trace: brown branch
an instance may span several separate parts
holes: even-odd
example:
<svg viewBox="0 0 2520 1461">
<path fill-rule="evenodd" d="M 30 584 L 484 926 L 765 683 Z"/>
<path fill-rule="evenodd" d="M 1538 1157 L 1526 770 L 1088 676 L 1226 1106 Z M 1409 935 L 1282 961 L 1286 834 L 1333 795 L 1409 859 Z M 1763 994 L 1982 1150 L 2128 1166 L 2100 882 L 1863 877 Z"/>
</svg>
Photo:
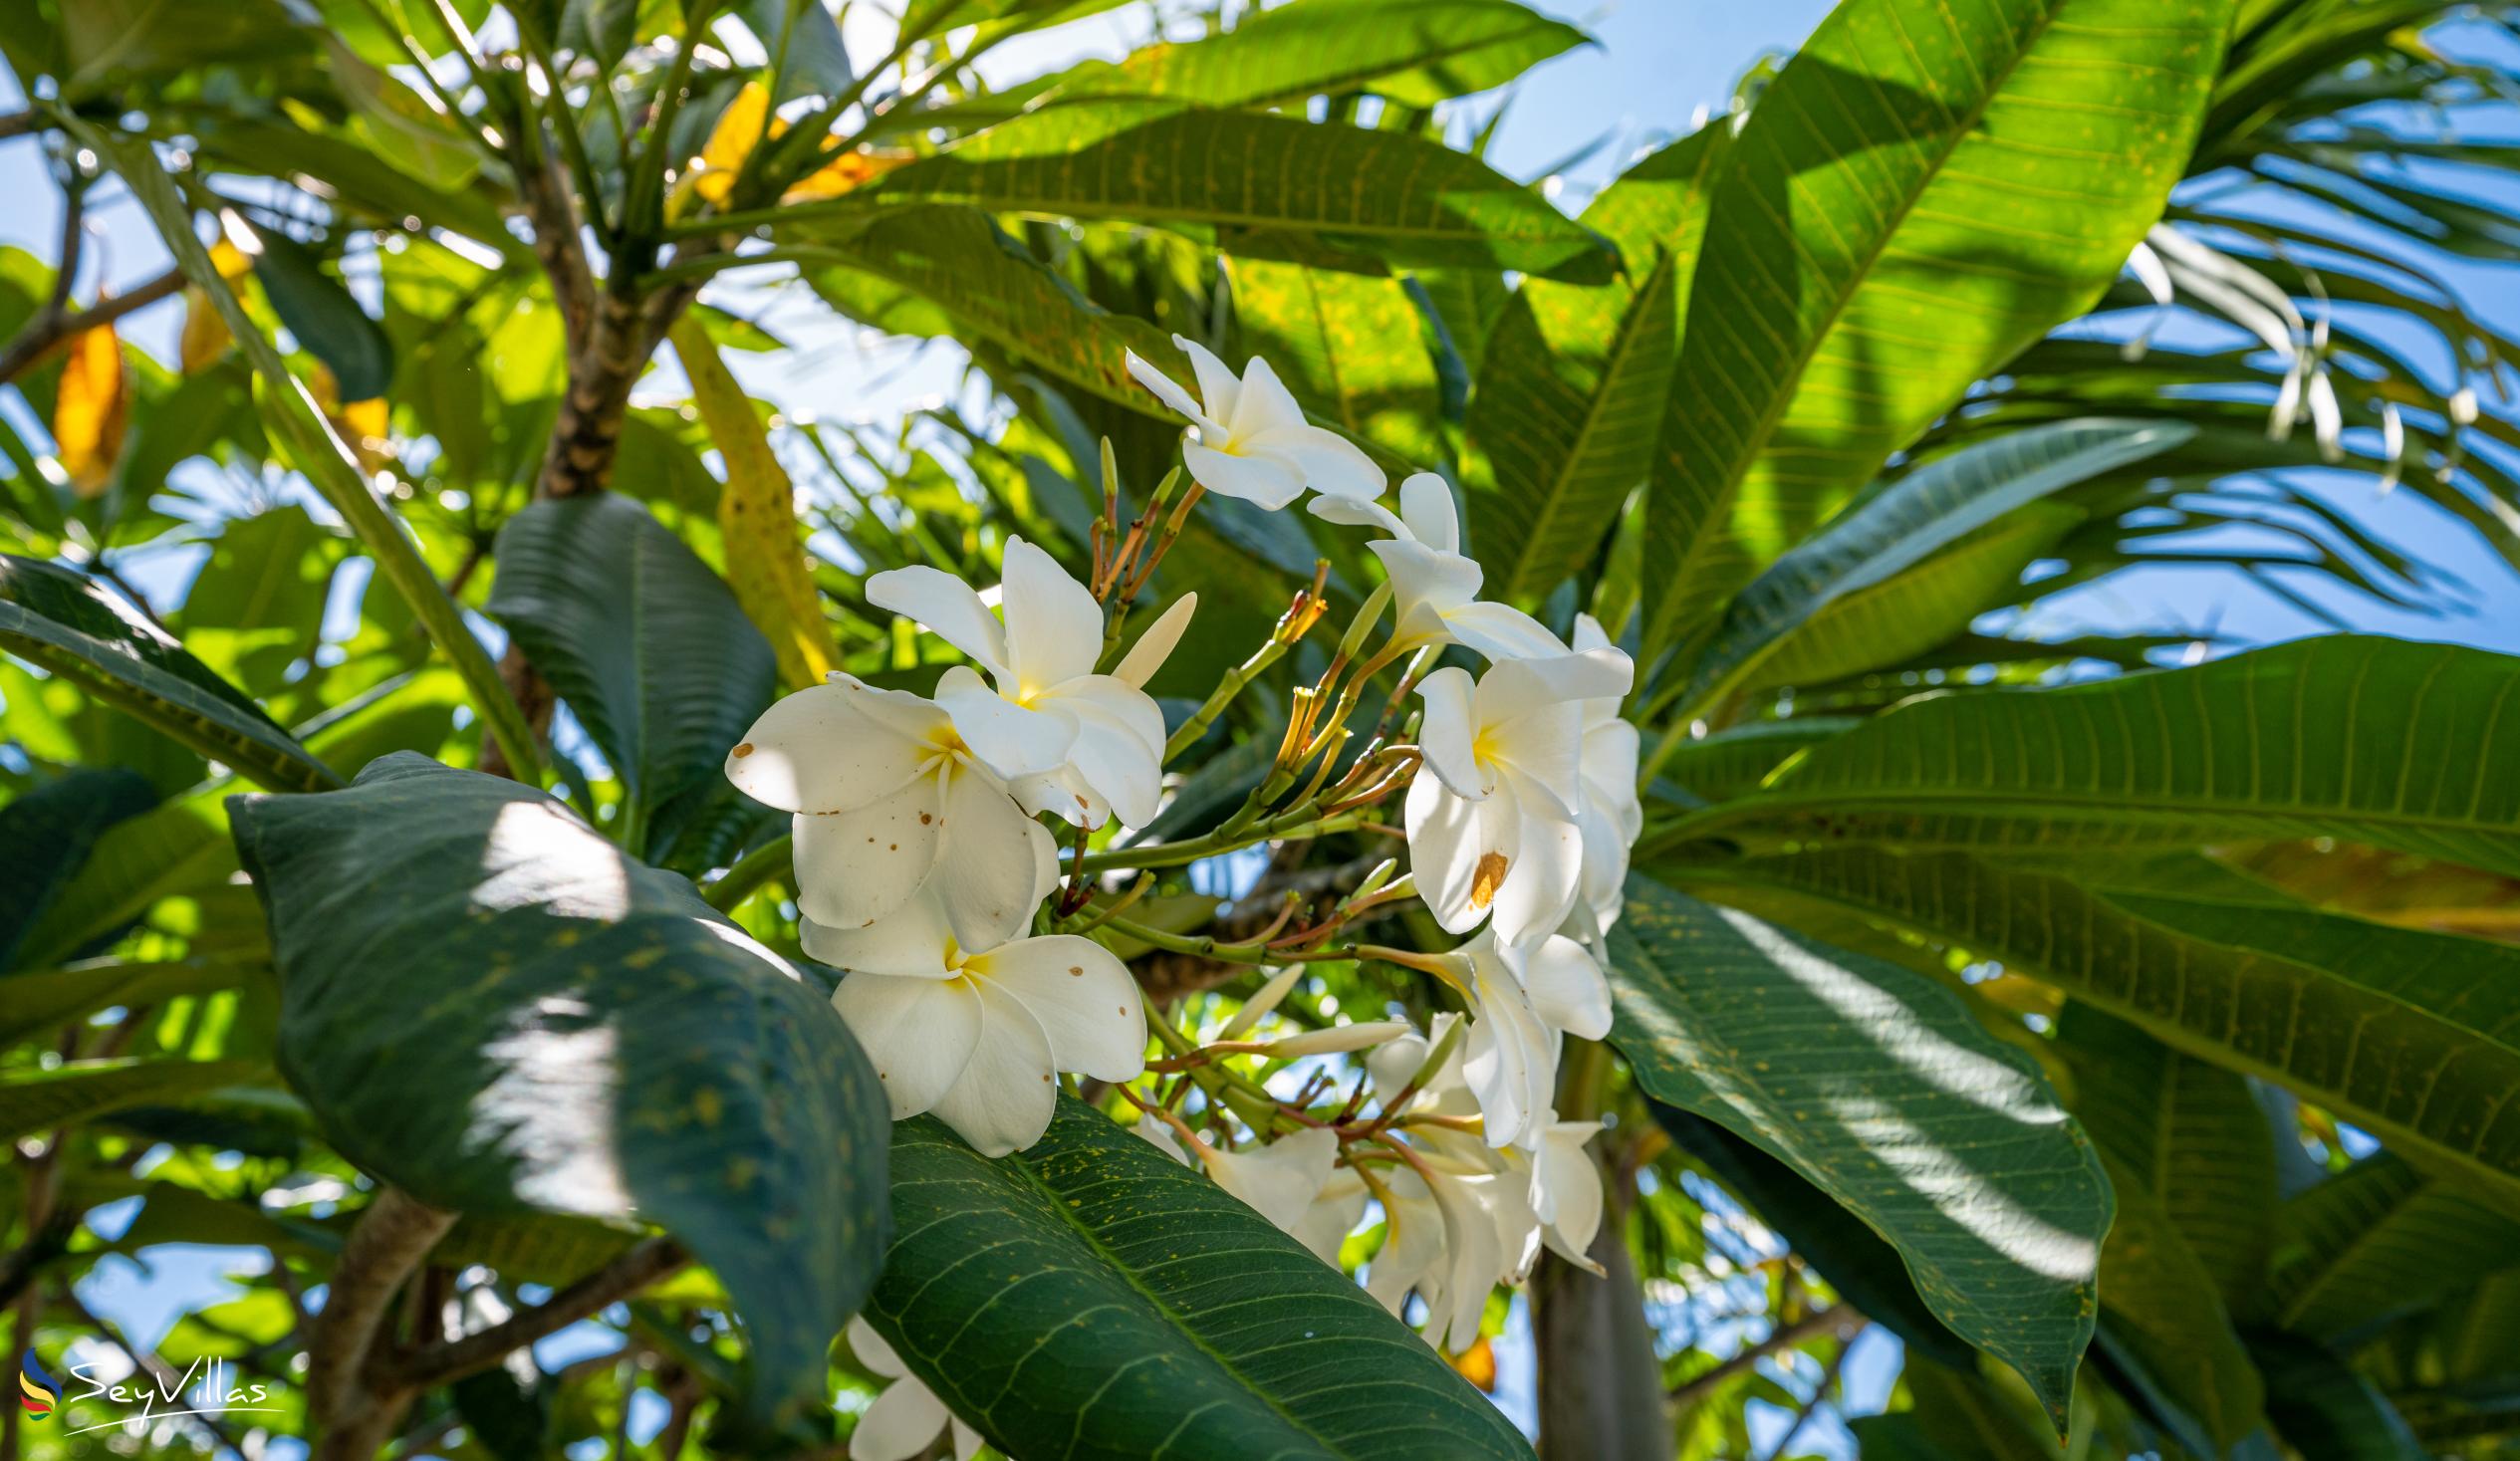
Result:
<svg viewBox="0 0 2520 1461">
<path fill-rule="evenodd" d="M 0 140 L 32 133 L 44 128 L 48 123 L 44 115 L 31 109 L 14 113 L 0 114 Z"/>
<path fill-rule="evenodd" d="M 428 1206 L 393 1187 L 385 1187 L 353 1226 L 328 1286 L 328 1297 L 310 1336 L 309 1410 L 320 1436 L 315 1461 L 369 1461 L 387 1440 L 410 1397 L 410 1387 L 378 1382 L 386 1316 L 407 1279 L 457 1220 L 455 1214 Z"/>
<path fill-rule="evenodd" d="M 649 1238 L 635 1244 L 601 1269 L 555 1294 L 542 1304 L 518 1312 L 496 1326 L 395 1358 L 383 1369 L 384 1377 L 401 1388 L 418 1389 L 452 1380 L 494 1365 L 508 1353 L 630 1298 L 689 1263 L 689 1255 L 671 1239 Z"/>
<path fill-rule="evenodd" d="M 1777 1328 L 1767 1338 L 1733 1355 L 1711 1369 L 1672 1388 L 1669 1398 L 1676 1406 L 1684 1407 L 1696 1403 L 1761 1360 L 1830 1331 L 1864 1324 L 1864 1318 L 1842 1303 L 1813 1314 L 1793 1324 Z"/>
</svg>

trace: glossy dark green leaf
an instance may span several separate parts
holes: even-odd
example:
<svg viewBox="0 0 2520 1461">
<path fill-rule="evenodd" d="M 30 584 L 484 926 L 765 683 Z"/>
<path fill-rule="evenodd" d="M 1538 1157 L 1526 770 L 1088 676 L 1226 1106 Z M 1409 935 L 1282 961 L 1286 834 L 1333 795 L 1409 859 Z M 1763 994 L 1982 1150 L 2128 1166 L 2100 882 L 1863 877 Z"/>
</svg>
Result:
<svg viewBox="0 0 2520 1461">
<path fill-rule="evenodd" d="M 2137 1024 L 2175 1049 L 2228 1068 L 2265 1077 L 2355 1122 L 2504 1192 L 2520 1177 L 2520 1122 L 2509 1094 L 2520 1086 L 2520 1054 L 2510 1039 L 2513 991 L 2466 962 L 2317 966 L 2214 942 L 2139 916 L 2108 895 L 2091 892 L 2089 876 L 1952 852 L 1896 853 L 1854 848 L 1756 859 L 1721 871 L 1724 879 L 1783 887 L 1825 899 L 2008 965 Z M 2311 923 L 2329 915 L 2289 910 L 2278 916 Z"/>
<path fill-rule="evenodd" d="M 258 960 L 239 961 L 202 959 L 178 962 L 90 962 L 58 969 L 22 971 L 8 976 L 5 1002 L 0 1002 L 0 1041 L 11 1042 L 55 1034 L 64 1026 L 114 1006 L 136 1010 L 161 1005 L 171 999 L 235 988 L 269 977 L 269 969 Z"/>
<path fill-rule="evenodd" d="M 255 783 L 276 790 L 312 790 L 340 784 L 338 777 L 299 745 L 242 692 L 219 677 L 172 638 L 84 576 L 50 564 L 0 554 L 0 646 L 75 682 L 98 700 L 133 715 L 203 755 L 226 764 Z"/>
<path fill-rule="evenodd" d="M 2111 1193 L 2089 1139 L 2065 1112 L 2030 1059 L 1989 1036 L 1949 992 L 1904 968 L 1820 944 L 1740 912 L 1713 907 L 1640 876 L 1631 879 L 1626 912 L 1611 937 L 1616 1024 L 1610 1038 L 1649 1095 L 1719 1122 L 1786 1163 L 1869 1224 L 1898 1251 L 1925 1302 L 1954 1333 L 2018 1369 L 2062 1422 L 2076 1367 L 2094 1325 L 2096 1264 L 2112 1213 Z"/>
<path fill-rule="evenodd" d="M 1627 496 L 1641 483 L 1664 423 L 1675 354 L 1705 223 L 1708 191 L 1730 133 L 1720 122 L 1650 154 L 1630 168 L 1586 208 L 1582 221 L 1619 245 L 1626 266 L 1622 278 L 1596 288 L 1532 279 L 1512 296 L 1491 332 L 1467 411 L 1464 467 L 1470 550 L 1489 573 L 1485 591 L 1494 598 L 1531 600 L 1586 566 L 1615 525 Z"/>
<path fill-rule="evenodd" d="M 343 403 L 381 397 L 391 385 L 394 364 L 391 345 L 380 326 L 367 314 L 345 285 L 324 271 L 316 253 L 288 236 L 269 229 L 257 232 L 261 247 L 253 268 L 275 313 L 303 348 L 332 369 Z"/>
<path fill-rule="evenodd" d="M 1648 502 L 1647 533 L 1660 578 L 1647 600 L 1646 660 L 1695 638 L 1758 566 L 1796 543 L 1978 380 L 2099 298 L 2161 212 L 2198 133 L 2235 6 L 2230 0 L 2010 0 L 1962 13 L 1925 0 L 1859 0 L 1838 6 L 1757 99 L 1716 191 Z"/>
<path fill-rule="evenodd" d="M 2520 1219 L 2508 1209 L 2384 1151 L 2373 1154 L 2285 1204 L 2268 1297 L 2269 1319 L 2287 1330 L 2331 1339 L 2355 1339 L 2392 1318 L 2436 1304 L 2496 1272 L 2520 1268 Z"/>
<path fill-rule="evenodd" d="M 11 970 L 31 931 L 87 860 L 99 838 L 114 826 L 149 810 L 157 798 L 147 780 L 125 768 L 81 769 L 33 788 L 0 808 L 0 884 L 9 890 L 7 903 L 0 907 L 0 971 Z"/>
<path fill-rule="evenodd" d="M 1530 1457 L 1529 1447 L 1498 1410 L 1360 1288 L 1235 1199 L 1082 1103 L 1064 1097 L 1047 1135 L 1028 1151 L 994 1162 L 981 1157 L 929 1116 L 894 1127 L 893 1244 L 867 1317 L 935 1393 L 1003 1450 L 1031 1461 L 1175 1461 L 1210 1456 L 1416 1461 Z"/>
<path fill-rule="evenodd" d="M 567 702 L 614 770 L 650 834 L 644 848 L 667 847 L 685 826 L 731 798 L 721 773 L 726 756 L 776 693 L 777 665 L 773 651 L 726 584 L 639 502 L 607 493 L 535 503 L 509 520 L 497 540 L 498 575 L 486 608 Z"/>
<path fill-rule="evenodd" d="M 238 850 L 266 903 L 282 985 L 281 1066 L 344 1155 L 428 1202 L 470 1214 L 558 1213 L 654 1224 L 681 1239 L 724 1283 L 747 1327 L 755 1359 L 749 1409 L 757 1417 L 824 1404 L 825 1348 L 871 1285 L 883 1240 L 885 1103 L 869 1064 L 818 989 L 708 908 L 685 879 L 636 864 L 553 800 L 516 784 L 399 754 L 370 765 L 351 789 L 323 796 L 239 799 L 232 804 Z"/>
<path fill-rule="evenodd" d="M 844 204 L 957 202 L 986 210 L 1204 226 L 1215 230 L 1218 244 L 1239 255 L 1319 264 L 1344 253 L 1389 265 L 1483 265 L 1578 281 L 1606 279 L 1617 263 L 1613 248 L 1528 190 L 1475 159 L 1415 135 L 1249 113 L 1203 111 L 1170 100 L 1093 102 L 1027 114 L 861 189 Z"/>
<path fill-rule="evenodd" d="M 2399 1414 L 2371 1379 L 2322 1346 L 2301 1339 L 2263 1338 L 2257 1344 L 2257 1360 L 2269 1379 L 2269 1419 L 2305 1461 L 2423 1461 L 2432 1454 L 2418 1442 Z"/>
<path fill-rule="evenodd" d="M 1779 559 L 1730 604 L 1681 700 L 1683 707 L 1707 706 L 1748 677 L 1799 629 L 1839 600 L 1885 583 L 2006 515 L 2068 487 L 2173 447 L 2194 435 L 2194 428 L 2178 422 L 2085 419 L 2029 428 L 1947 455 L 1872 491 Z"/>
<path fill-rule="evenodd" d="M 220 1088 L 270 1079 L 269 1066 L 249 1061 L 196 1062 L 166 1059 L 121 1058 L 69 1062 L 49 1070 L 22 1070 L 0 1077 L 0 1139 L 13 1139 L 53 1127 L 75 1125 L 125 1107 L 192 1096 Z"/>
<path fill-rule="evenodd" d="M 824 0 L 738 0 L 730 7 L 761 44 L 774 69 L 771 84 L 773 106 L 801 95 L 837 96 L 848 91 L 855 76 L 838 26 Z"/>
</svg>

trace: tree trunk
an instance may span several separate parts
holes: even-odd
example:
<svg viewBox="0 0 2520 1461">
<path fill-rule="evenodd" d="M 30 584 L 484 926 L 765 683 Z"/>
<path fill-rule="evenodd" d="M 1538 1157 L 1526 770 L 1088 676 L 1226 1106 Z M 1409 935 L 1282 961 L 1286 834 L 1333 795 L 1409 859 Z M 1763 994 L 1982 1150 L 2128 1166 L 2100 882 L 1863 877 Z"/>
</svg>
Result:
<svg viewBox="0 0 2520 1461">
<path fill-rule="evenodd" d="M 1551 1253 L 1544 1254 L 1530 1286 L 1538 1366 L 1539 1455 L 1543 1461 L 1670 1461 L 1674 1454 L 1673 1432 L 1641 1293 L 1614 1210 L 1593 1243 L 1589 1256 L 1605 1270 L 1599 1279 Z"/>
</svg>

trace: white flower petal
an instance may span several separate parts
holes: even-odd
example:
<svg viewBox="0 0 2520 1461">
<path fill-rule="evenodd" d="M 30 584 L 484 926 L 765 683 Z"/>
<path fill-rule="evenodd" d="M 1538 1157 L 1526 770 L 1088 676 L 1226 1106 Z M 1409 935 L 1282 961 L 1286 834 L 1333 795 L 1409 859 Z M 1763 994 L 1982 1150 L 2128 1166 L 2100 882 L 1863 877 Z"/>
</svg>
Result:
<svg viewBox="0 0 2520 1461">
<path fill-rule="evenodd" d="M 1425 706 L 1418 732 L 1419 746 L 1426 768 L 1455 794 L 1475 799 L 1484 797 L 1493 790 L 1489 776 L 1479 768 L 1474 749 L 1478 726 L 1473 709 L 1474 684 L 1467 671 L 1455 665 L 1434 670 L 1419 681 L 1418 693 Z"/>
<path fill-rule="evenodd" d="M 1445 1252 L 1445 1215 L 1431 1191 L 1412 1168 L 1392 1168 L 1387 1185 L 1392 1197 L 1386 1217 L 1390 1226 L 1385 1242 L 1367 1267 L 1367 1292 L 1396 1317 L 1401 1313 L 1407 1296 L 1414 1287 L 1426 1299 L 1430 1312 L 1442 1302 L 1443 1294 L 1440 1264 Z"/>
<path fill-rule="evenodd" d="M 1399 489 L 1400 515 L 1408 536 L 1441 553 L 1459 554 L 1460 546 L 1457 508 L 1451 490 L 1441 476 L 1421 471 L 1404 479 Z"/>
<path fill-rule="evenodd" d="M 1408 531 L 1399 518 L 1378 501 L 1364 498 L 1322 495 L 1314 497 L 1306 507 L 1316 517 L 1339 525 L 1378 528 L 1397 538 L 1406 539 Z"/>
<path fill-rule="evenodd" d="M 852 1317 L 845 1331 L 849 1347 L 862 1367 L 881 1378 L 893 1379 L 907 1374 L 907 1368 L 888 1343 L 861 1317 Z"/>
<path fill-rule="evenodd" d="M 1583 1147 L 1601 1127 L 1599 1122 L 1555 1122 L 1544 1134 L 1534 1159 L 1531 1187 L 1531 1205 L 1545 1223 L 1543 1238 L 1549 1247 L 1570 1262 L 1598 1274 L 1601 1270 L 1588 1252 L 1600 1228 L 1604 1211 L 1603 1176 Z"/>
<path fill-rule="evenodd" d="M 1394 642 L 1404 643 L 1449 641 L 1453 636 L 1449 618 L 1473 602 L 1484 577 L 1479 565 L 1465 557 L 1440 552 L 1405 538 L 1380 540 L 1368 546 L 1383 563 L 1393 590 L 1398 621 Z"/>
<path fill-rule="evenodd" d="M 1108 711 L 1102 705 L 1085 699 L 1062 699 L 1055 702 L 1070 714 L 1080 728 L 1069 754 L 1072 765 L 1088 786 L 1103 799 L 1126 826 L 1141 827 L 1154 820 L 1161 803 L 1160 743 L 1150 748 L 1134 726 Z"/>
<path fill-rule="evenodd" d="M 1074 720 L 1059 713 L 1028 708 L 1000 695 L 967 666 L 955 665 L 944 672 L 935 687 L 935 700 L 951 718 L 955 730 L 972 751 L 993 772 L 1005 780 L 1046 772 L 1063 763 L 1078 731 Z"/>
<path fill-rule="evenodd" d="M 951 1415 L 941 1401 L 919 1380 L 906 1376 L 891 1383 L 861 1415 L 849 1442 L 849 1461 L 905 1461 L 922 1453 L 947 1426 Z"/>
<path fill-rule="evenodd" d="M 1304 411 L 1266 360 L 1254 355 L 1246 363 L 1227 424 L 1236 442 L 1248 442 L 1268 432 L 1305 426 Z"/>
<path fill-rule="evenodd" d="M 901 908 L 937 866 L 942 816 L 951 773 L 941 772 L 916 778 L 888 796 L 844 815 L 801 815 L 794 820 L 794 861 L 801 909 L 814 920 L 842 930 L 861 928 Z"/>
<path fill-rule="evenodd" d="M 1305 476 L 1302 467 L 1290 459 L 1275 456 L 1231 455 L 1201 443 L 1185 441 L 1182 448 L 1184 463 L 1193 479 L 1209 491 L 1247 501 L 1266 510 L 1281 509 L 1304 492 Z"/>
<path fill-rule="evenodd" d="M 1238 407 L 1241 385 L 1234 373 L 1223 362 L 1203 345 L 1177 334 L 1172 337 L 1173 344 L 1188 356 L 1202 397 L 1204 422 L 1214 425 L 1220 441 L 1228 432 L 1231 420 Z"/>
<path fill-rule="evenodd" d="M 1486 915 L 1521 854 L 1521 815 L 1510 798 L 1498 796 L 1475 802 L 1457 796 L 1435 778 L 1420 777 L 1410 784 L 1403 818 L 1411 863 L 1420 897 L 1445 930 L 1458 933 L 1474 928 Z"/>
<path fill-rule="evenodd" d="M 1257 1148 L 1231 1152 L 1205 1150 L 1200 1156 L 1216 1183 L 1283 1231 L 1292 1233 L 1329 1177 L 1340 1150 L 1336 1134 L 1327 1128 L 1307 1128 Z"/>
<path fill-rule="evenodd" d="M 959 1080 L 973 1056 L 983 1028 L 983 1008 L 969 981 L 895 977 L 854 972 L 841 980 L 832 1002 L 878 1070 L 894 1120 L 930 1110 Z"/>
<path fill-rule="evenodd" d="M 1197 595 L 1193 592 L 1185 594 L 1166 609 L 1162 615 L 1141 633 L 1112 673 L 1114 677 L 1133 687 L 1142 688 L 1160 668 L 1189 624 L 1197 605 Z"/>
<path fill-rule="evenodd" d="M 953 975 L 946 962 L 954 938 L 939 897 L 931 884 L 911 896 L 900 908 L 862 927 L 835 927 L 806 916 L 802 920 L 802 944 L 808 956 L 838 969 L 909 978 L 944 979 Z"/>
<path fill-rule="evenodd" d="M 1337 1266 L 1341 1246 L 1362 1218 L 1370 1195 L 1363 1181 L 1354 1170 L 1337 1168 L 1290 1233 L 1325 1262 Z"/>
<path fill-rule="evenodd" d="M 990 950 L 1018 935 L 1029 923 L 1034 909 L 1057 881 L 1056 845 L 1048 829 L 1029 818 L 1002 787 L 967 768 L 956 768 L 938 821 L 942 846 L 932 872 L 935 890 L 959 944 L 966 950 Z"/>
<path fill-rule="evenodd" d="M 1090 939 L 1072 935 L 1051 935 L 1017 940 L 968 961 L 973 972 L 1020 999 L 1047 1035 L 1055 1068 L 1113 1082 L 1133 1080 L 1143 1072 L 1147 1030 L 1140 990 L 1127 968 L 1112 952 Z"/>
<path fill-rule="evenodd" d="M 1173 379 L 1133 352 L 1125 353 L 1125 367 L 1133 377 L 1155 394 L 1168 406 L 1203 430 L 1211 430 L 1221 435 L 1224 430 L 1222 423 L 1217 421 Z"/>
<path fill-rule="evenodd" d="M 1534 938 L 1554 934 L 1575 901 L 1581 885 L 1582 840 L 1576 825 L 1531 815 L 1532 809 L 1524 807 L 1518 828 L 1516 856 L 1492 899 L 1492 926 L 1500 943 L 1520 945 Z"/>
<path fill-rule="evenodd" d="M 895 734 L 886 719 L 871 715 L 877 693 L 854 683 L 813 685 L 778 700 L 758 718 L 726 759 L 725 774 L 748 797 L 780 810 L 821 813 L 854 811 L 894 792 L 910 780 L 933 751 L 924 742 Z"/>
<path fill-rule="evenodd" d="M 957 1417 L 951 1417 L 950 1425 L 955 1461 L 972 1461 L 985 1444 L 980 1434 Z"/>
<path fill-rule="evenodd" d="M 1492 661 L 1552 658 L 1567 653 L 1566 645 L 1533 616 L 1509 606 L 1481 601 L 1462 604 L 1442 615 L 1450 636 Z"/>
<path fill-rule="evenodd" d="M 984 1157 L 1002 1157 L 1039 1141 L 1054 1114 L 1058 1093 L 1048 1036 L 1021 1000 L 986 979 L 974 979 L 982 1011 L 981 1033 L 970 1059 L 953 1087 L 929 1108 Z"/>
<path fill-rule="evenodd" d="M 1482 723 L 1497 725 L 1540 710 L 1598 698 L 1626 696 L 1633 676 L 1633 662 L 1620 650 L 1605 648 L 1538 658 L 1520 658 L 1499 662 L 1480 678 L 1479 707 Z"/>
<path fill-rule="evenodd" d="M 913 566 L 878 573 L 865 583 L 868 602 L 914 619 L 998 676 L 1006 674 L 1007 648 L 1003 627 L 974 590 L 961 580 L 934 567 Z"/>
<path fill-rule="evenodd" d="M 1612 996 L 1604 972 L 1595 957 L 1576 940 L 1552 934 L 1523 953 L 1518 971 L 1535 1014 L 1551 1027 L 1592 1041 L 1606 1038 L 1613 1022 Z"/>
<path fill-rule="evenodd" d="M 1001 687 L 1027 699 L 1038 691 L 1093 672 L 1101 651 L 1105 624 L 1102 607 L 1084 585 L 1076 581 L 1050 554 L 1018 537 L 1010 537 L 1003 552 L 1003 603 L 1009 667 L 1015 678 Z"/>
<path fill-rule="evenodd" d="M 1010 783 L 1009 790 L 1029 817 L 1047 812 L 1060 817 L 1078 827 L 1097 830 L 1111 819 L 1109 802 L 1091 788 L 1073 765 L 1065 765 L 1050 772 L 1021 778 Z"/>
<path fill-rule="evenodd" d="M 1490 1145 L 1501 1148 L 1522 1141 L 1535 1115 L 1549 1107 L 1555 1092 L 1556 1038 L 1539 1020 L 1503 960 L 1490 949 L 1475 959 L 1479 1008 L 1465 1037 L 1463 1074 L 1482 1111 L 1484 1133 Z"/>
<path fill-rule="evenodd" d="M 1572 822 L 1581 808 L 1582 706 L 1567 702 L 1499 724 L 1483 721 L 1489 767 L 1496 771 L 1506 791 L 1517 797 L 1528 814 Z"/>
<path fill-rule="evenodd" d="M 1327 429 L 1299 423 L 1278 426 L 1246 436 L 1238 432 L 1236 440 L 1244 451 L 1290 459 L 1298 465 L 1308 486 L 1326 495 L 1362 499 L 1378 498 L 1386 489 L 1387 475 L 1359 447 L 1345 437 Z"/>
</svg>

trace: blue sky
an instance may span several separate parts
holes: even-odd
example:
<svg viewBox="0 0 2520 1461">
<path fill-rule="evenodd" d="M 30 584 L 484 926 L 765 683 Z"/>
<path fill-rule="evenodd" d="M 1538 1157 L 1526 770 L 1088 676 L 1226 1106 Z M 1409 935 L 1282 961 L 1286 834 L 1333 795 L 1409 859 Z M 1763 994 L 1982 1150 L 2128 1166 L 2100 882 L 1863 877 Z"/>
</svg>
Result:
<svg viewBox="0 0 2520 1461">
<path fill-rule="evenodd" d="M 1624 0 L 1601 6 L 1538 0 L 1537 7 L 1580 24 L 1602 42 L 1538 68 L 1511 97 L 1488 158 L 1507 173 L 1536 181 L 1570 156 L 1584 155 L 1551 189 L 1571 210 L 1641 148 L 1686 131 L 1728 103 L 1737 76 L 1764 54 L 1794 47 L 1827 10 L 1821 0 Z M 736 358 L 732 363 L 750 386 L 794 414 L 889 422 L 908 406 L 951 388 L 958 363 L 947 349 L 866 341 L 786 299 L 738 288 L 732 301 L 769 304 L 769 322 L 799 348 L 786 358 Z M 2366 478 L 2336 479 L 2317 487 L 2336 506 L 2469 586 L 2463 612 L 2432 618 L 2302 582 L 2296 583 L 2357 628 L 2520 650 L 2520 580 L 2469 533 L 2409 490 L 2381 496 Z M 2225 572 L 2153 569 L 2090 587 L 2043 610 L 2034 627 L 2043 632 L 2211 631 L 2249 642 L 2323 631 L 2328 624 L 2266 589 Z M 229 1252 L 192 1249 L 151 1252 L 154 1275 L 117 1260 L 89 1282 L 89 1298 L 148 1343 L 182 1312 L 214 1299 Z M 0 241 L 50 254 L 58 227 L 58 201 L 31 141 L 0 143 Z M 1013 79 L 1087 55 L 1118 55 L 1150 38 L 1150 22 L 1135 8 L 1076 25 L 999 53 L 988 68 L 998 80 Z M 123 201 L 96 211 L 105 281 L 123 289 L 162 271 L 168 258 L 131 205 Z M 2507 330 L 2520 331 L 2520 298 L 2505 268 L 2434 260 L 2477 310 Z M 1844 1376 L 1853 1409 L 1879 1408 L 1895 1367 L 1895 1344 L 1872 1335 Z M 1532 1406 L 1527 1333 L 1519 1322 L 1500 1355 L 1501 1402 L 1528 1424 Z M 180 311 L 167 304 L 126 322 L 125 337 L 170 360 Z M 153 594 L 180 595 L 193 555 L 177 552 L 135 575 Z M 1846 1455 L 1846 1435 L 1833 1420 L 1806 1429 L 1797 1451 Z M 874 16 L 848 30 L 861 59 L 877 54 L 888 27 Z M 1470 103 L 1461 126 L 1486 119 L 1500 99 Z M 17 105 L 15 83 L 0 77 L 0 108 Z M 2489 33 L 2460 34 L 2475 46 L 2512 44 Z M 1667 1311 L 1674 1335 L 1692 1326 L 1689 1312 Z M 1758 1421 L 1762 1442 L 1783 1422 L 1780 1411 Z M 2508 112 L 2485 129 L 2515 135 Z M 0 402 L 27 427 L 21 402 Z M 81 282 L 82 299 L 94 294 L 94 276 Z"/>
</svg>

